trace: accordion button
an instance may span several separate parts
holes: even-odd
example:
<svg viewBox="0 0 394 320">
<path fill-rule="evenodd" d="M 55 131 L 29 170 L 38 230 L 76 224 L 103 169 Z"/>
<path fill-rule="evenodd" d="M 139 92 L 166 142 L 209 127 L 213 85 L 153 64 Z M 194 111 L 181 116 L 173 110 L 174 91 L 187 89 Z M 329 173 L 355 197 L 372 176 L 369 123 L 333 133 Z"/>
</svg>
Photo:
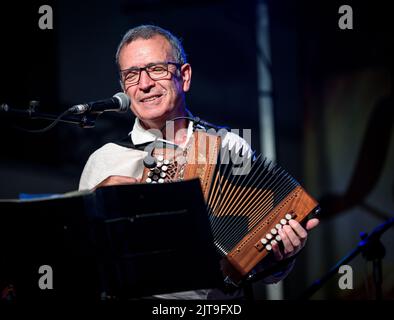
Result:
<svg viewBox="0 0 394 320">
<path fill-rule="evenodd" d="M 272 249 L 272 247 L 269 243 L 268 246 L 267 244 L 265 248 L 267 249 L 267 251 L 271 251 Z"/>
<path fill-rule="evenodd" d="M 277 241 L 276 240 L 272 240 L 271 243 L 271 245 L 277 244 Z"/>
<path fill-rule="evenodd" d="M 268 243 L 267 239 L 263 238 L 261 239 L 261 243 L 265 245 L 266 244 Z"/>
<path fill-rule="evenodd" d="M 164 162 L 165 165 L 167 165 L 171 162 L 167 159 L 165 159 Z"/>
<path fill-rule="evenodd" d="M 164 160 L 163 156 L 158 156 L 157 159 L 160 163 L 161 162 Z"/>
<path fill-rule="evenodd" d="M 161 169 L 163 170 L 161 171 L 167 171 L 168 167 L 165 165 L 163 165 Z"/>
<path fill-rule="evenodd" d="M 285 219 L 281 219 L 280 222 L 282 225 L 286 225 L 287 224 L 287 220 Z"/>
<path fill-rule="evenodd" d="M 160 169 L 158 168 L 156 168 L 152 171 L 156 174 L 159 174 L 160 173 Z"/>
<path fill-rule="evenodd" d="M 155 181 L 159 179 L 160 178 L 156 175 L 153 175 L 152 179 Z"/>
<path fill-rule="evenodd" d="M 275 238 L 276 241 L 280 242 L 282 240 L 280 236 L 281 235 L 277 235 Z"/>
<path fill-rule="evenodd" d="M 277 231 L 274 227 L 272 230 L 271 228 L 271 233 L 272 235 L 276 235 L 277 233 Z"/>
<path fill-rule="evenodd" d="M 276 229 L 279 230 L 283 227 L 282 226 L 281 224 L 276 224 Z"/>
<path fill-rule="evenodd" d="M 157 168 L 159 168 L 164 164 L 162 162 L 158 162 L 157 164 Z"/>
<path fill-rule="evenodd" d="M 152 179 L 151 178 L 147 178 L 146 181 L 147 183 L 151 183 L 152 181 Z"/>
<path fill-rule="evenodd" d="M 151 171 L 149 172 L 148 173 L 148 177 L 152 177 L 153 176 L 153 172 Z"/>
<path fill-rule="evenodd" d="M 270 234 L 266 234 L 265 238 L 269 240 L 273 239 L 272 238 L 272 235 Z"/>
<path fill-rule="evenodd" d="M 166 177 L 166 173 L 165 172 L 161 172 L 160 175 L 161 178 L 165 178 Z"/>
<path fill-rule="evenodd" d="M 290 214 L 286 214 L 285 217 L 287 220 L 291 220 L 292 219 L 292 215 Z"/>
<path fill-rule="evenodd" d="M 160 178 L 158 181 L 158 183 L 164 183 L 164 179 Z"/>
</svg>

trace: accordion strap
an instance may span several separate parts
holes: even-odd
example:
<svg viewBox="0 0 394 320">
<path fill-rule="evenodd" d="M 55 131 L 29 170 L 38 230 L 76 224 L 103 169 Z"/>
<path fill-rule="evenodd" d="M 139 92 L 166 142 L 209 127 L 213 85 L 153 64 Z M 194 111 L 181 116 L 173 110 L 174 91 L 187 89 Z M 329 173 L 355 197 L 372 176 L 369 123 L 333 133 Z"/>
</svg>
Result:
<svg viewBox="0 0 394 320">
<path fill-rule="evenodd" d="M 206 132 L 198 130 L 194 132 L 191 143 L 193 144 L 187 158 L 187 164 L 184 175 L 185 179 L 199 178 L 201 183 L 203 194 L 206 202 L 208 199 L 210 188 L 219 156 L 219 153 L 221 144 L 221 140 L 220 136 L 206 133 Z"/>
<path fill-rule="evenodd" d="M 185 148 L 179 148 L 165 144 L 159 147 L 155 147 L 153 151 L 153 155 L 157 160 L 156 167 L 150 168 L 145 168 L 142 177 L 142 181 L 149 183 L 160 183 L 179 180 L 199 178 L 201 183 L 202 190 L 205 200 L 208 200 L 209 191 L 214 174 L 219 154 L 221 144 L 221 140 L 220 136 L 206 133 L 205 131 L 197 130 L 194 132 Z"/>
</svg>

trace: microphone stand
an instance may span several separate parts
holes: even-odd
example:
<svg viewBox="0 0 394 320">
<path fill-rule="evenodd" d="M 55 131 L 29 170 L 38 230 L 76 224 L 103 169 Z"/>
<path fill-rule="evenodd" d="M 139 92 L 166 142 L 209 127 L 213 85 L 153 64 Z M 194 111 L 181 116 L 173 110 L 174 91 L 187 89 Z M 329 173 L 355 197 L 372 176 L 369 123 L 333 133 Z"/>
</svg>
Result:
<svg viewBox="0 0 394 320">
<path fill-rule="evenodd" d="M 89 113 L 89 112 L 78 115 L 68 114 L 66 112 L 59 118 L 59 114 L 44 113 L 35 111 L 35 107 L 38 105 L 36 101 L 32 101 L 28 109 L 24 110 L 11 108 L 6 104 L 0 104 L 0 115 L 3 114 L 7 116 L 19 118 L 36 119 L 50 120 L 54 121 L 61 122 L 76 124 L 83 128 L 94 128 L 95 124 L 97 118 L 100 113 Z"/>
<path fill-rule="evenodd" d="M 385 248 L 380 240 L 381 235 L 391 227 L 394 225 L 394 217 L 393 217 L 377 227 L 368 235 L 364 232 L 360 235 L 361 239 L 356 248 L 345 256 L 322 277 L 314 282 L 298 299 L 308 299 L 317 291 L 332 277 L 336 274 L 341 266 L 348 263 L 360 253 L 362 253 L 363 257 L 368 261 L 373 261 L 373 276 L 375 288 L 375 300 L 382 300 L 382 260 L 385 255 Z"/>
<path fill-rule="evenodd" d="M 99 114 L 85 113 L 87 114 L 75 115 L 65 115 L 57 121 L 62 122 L 76 124 L 83 128 L 93 128 L 95 125 L 96 120 Z M 57 120 L 58 116 L 57 114 L 41 113 L 35 112 L 31 118 L 32 119 L 56 120 Z"/>
</svg>

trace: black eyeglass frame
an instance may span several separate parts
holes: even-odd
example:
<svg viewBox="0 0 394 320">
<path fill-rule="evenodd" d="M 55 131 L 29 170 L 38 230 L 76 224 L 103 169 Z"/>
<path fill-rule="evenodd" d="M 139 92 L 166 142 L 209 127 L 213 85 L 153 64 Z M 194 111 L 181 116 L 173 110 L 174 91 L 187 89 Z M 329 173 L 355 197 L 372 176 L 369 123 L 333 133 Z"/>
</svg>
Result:
<svg viewBox="0 0 394 320">
<path fill-rule="evenodd" d="M 167 62 L 162 62 L 150 63 L 147 65 L 143 67 L 131 67 L 127 69 L 121 70 L 119 71 L 121 82 L 124 84 L 126 84 L 126 79 L 128 72 L 134 71 L 138 71 L 138 77 L 136 81 L 132 83 L 128 83 L 127 85 L 130 86 L 136 85 L 139 83 L 142 71 L 145 71 L 152 80 L 159 80 L 163 79 L 168 76 L 169 73 L 173 74 L 169 69 L 169 65 L 174 65 L 179 69 L 181 68 L 183 64 L 170 61 L 165 61 Z M 166 68 L 166 74 L 159 77 L 152 77 L 149 70 L 148 69 L 153 67 L 158 66 L 158 65 L 167 67 Z"/>
</svg>

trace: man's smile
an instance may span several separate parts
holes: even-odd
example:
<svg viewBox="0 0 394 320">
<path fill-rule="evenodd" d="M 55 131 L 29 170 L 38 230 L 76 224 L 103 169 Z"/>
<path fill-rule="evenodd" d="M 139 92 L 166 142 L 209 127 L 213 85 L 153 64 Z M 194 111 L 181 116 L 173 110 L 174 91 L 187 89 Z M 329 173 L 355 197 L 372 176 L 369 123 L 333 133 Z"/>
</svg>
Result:
<svg viewBox="0 0 394 320">
<path fill-rule="evenodd" d="M 139 101 L 143 103 L 154 102 L 159 102 L 158 100 L 164 95 L 160 93 L 158 94 L 154 94 L 148 95 L 139 100 Z"/>
</svg>

